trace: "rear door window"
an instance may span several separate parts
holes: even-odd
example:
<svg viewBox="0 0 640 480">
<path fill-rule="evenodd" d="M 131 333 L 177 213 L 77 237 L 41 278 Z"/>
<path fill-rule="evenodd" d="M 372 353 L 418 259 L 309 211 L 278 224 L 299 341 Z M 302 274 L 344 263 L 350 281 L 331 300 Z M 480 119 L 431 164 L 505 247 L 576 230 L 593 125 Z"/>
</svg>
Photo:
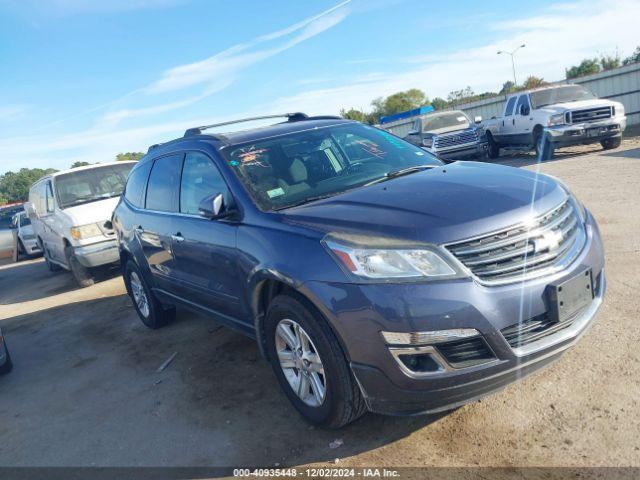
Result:
<svg viewBox="0 0 640 480">
<path fill-rule="evenodd" d="M 154 162 L 149 179 L 147 187 L 146 200 L 146 208 L 150 210 L 169 212 L 178 212 L 178 196 L 183 154 L 176 154 L 159 158 Z"/>
<path fill-rule="evenodd" d="M 528 95 L 524 94 L 522 95 L 520 95 L 520 96 L 517 103 L 515 111 L 516 114 L 520 114 L 520 110 L 522 106 L 529 106 Z"/>
</svg>

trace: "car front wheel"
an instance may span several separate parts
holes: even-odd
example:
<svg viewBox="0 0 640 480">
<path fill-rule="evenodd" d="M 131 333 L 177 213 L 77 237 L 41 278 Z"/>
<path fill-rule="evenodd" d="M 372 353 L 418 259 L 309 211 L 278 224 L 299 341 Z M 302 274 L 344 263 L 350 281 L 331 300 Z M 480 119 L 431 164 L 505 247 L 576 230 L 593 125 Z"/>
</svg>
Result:
<svg viewBox="0 0 640 480">
<path fill-rule="evenodd" d="M 6 346 L 6 342 L 5 341 L 1 347 L 0 345 L 0 348 L 4 348 L 5 352 L 5 360 L 4 364 L 0 365 L 0 375 L 6 374 L 10 372 L 13 368 L 13 364 L 8 350 Z"/>
<path fill-rule="evenodd" d="M 280 295 L 271 302 L 265 321 L 265 331 L 268 355 L 277 378 L 285 393 L 295 408 L 311 423 L 328 428 L 338 428 L 355 420 L 366 412 L 366 406 L 338 340 L 325 320 L 302 298 L 297 295 Z"/>
<path fill-rule="evenodd" d="M 614 137 L 616 138 L 611 138 L 605 139 L 600 142 L 604 150 L 608 150 L 613 149 L 620 147 L 622 139 L 621 137 Z"/>
<path fill-rule="evenodd" d="M 94 279 L 91 271 L 80 263 L 75 254 L 72 247 L 69 246 L 65 248 L 65 255 L 67 260 L 67 264 L 79 286 L 84 288 L 90 286 L 94 284 Z"/>
</svg>

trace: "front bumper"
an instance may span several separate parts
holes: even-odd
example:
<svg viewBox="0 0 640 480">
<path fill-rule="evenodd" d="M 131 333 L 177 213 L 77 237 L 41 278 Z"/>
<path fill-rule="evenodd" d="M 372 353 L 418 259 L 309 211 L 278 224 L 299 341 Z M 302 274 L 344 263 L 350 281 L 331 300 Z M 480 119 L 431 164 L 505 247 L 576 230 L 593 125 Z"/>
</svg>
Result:
<svg viewBox="0 0 640 480">
<path fill-rule="evenodd" d="M 313 282 L 305 284 L 306 292 L 328 319 L 341 340 L 369 409 L 376 412 L 391 414 L 416 414 L 449 410 L 500 389 L 547 365 L 560 357 L 564 351 L 576 343 L 592 324 L 605 292 L 604 255 L 598 227 L 589 213 L 586 224 L 587 240 L 580 254 L 567 269 L 549 276 L 501 286 L 484 286 L 470 279 L 423 283 L 367 284 L 328 284 Z M 403 372 L 379 332 L 414 332 L 471 328 L 478 330 L 495 357 L 492 361 L 471 367 L 446 369 L 427 376 L 414 377 Z M 593 302 L 569 327 L 524 347 L 512 348 L 500 330 L 549 312 L 545 289 L 550 283 L 566 281 L 585 269 L 589 267 L 598 284 Z"/>
<path fill-rule="evenodd" d="M 621 136 L 626 127 L 626 117 L 614 117 L 605 121 L 586 123 L 555 126 L 544 129 L 548 134 L 549 141 L 557 147 L 581 144 L 597 143 L 603 140 Z"/>
<path fill-rule="evenodd" d="M 109 264 L 116 263 L 120 261 L 119 251 L 116 239 L 114 239 L 94 244 L 74 248 L 74 253 L 79 262 L 84 266 L 88 268 Z"/>
<path fill-rule="evenodd" d="M 472 145 L 467 145 L 460 148 L 447 149 L 446 151 L 430 150 L 440 158 L 447 161 L 452 161 L 473 158 L 481 158 L 486 155 L 487 147 L 487 142 L 479 142 Z"/>
</svg>

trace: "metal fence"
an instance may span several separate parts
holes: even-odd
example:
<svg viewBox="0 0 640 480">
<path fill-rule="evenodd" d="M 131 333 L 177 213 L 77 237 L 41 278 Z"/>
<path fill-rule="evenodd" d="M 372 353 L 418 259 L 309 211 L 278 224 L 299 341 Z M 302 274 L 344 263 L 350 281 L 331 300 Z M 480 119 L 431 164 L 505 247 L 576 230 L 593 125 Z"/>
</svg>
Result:
<svg viewBox="0 0 640 480">
<path fill-rule="evenodd" d="M 640 124 L 640 62 L 591 75 L 569 80 L 554 82 L 558 84 L 569 83 L 574 83 L 583 85 L 594 93 L 600 98 L 605 98 L 621 102 L 624 106 L 628 125 Z M 502 116 L 506 95 L 459 105 L 454 108 L 463 110 L 472 118 L 479 115 L 486 119 L 496 116 Z"/>
</svg>

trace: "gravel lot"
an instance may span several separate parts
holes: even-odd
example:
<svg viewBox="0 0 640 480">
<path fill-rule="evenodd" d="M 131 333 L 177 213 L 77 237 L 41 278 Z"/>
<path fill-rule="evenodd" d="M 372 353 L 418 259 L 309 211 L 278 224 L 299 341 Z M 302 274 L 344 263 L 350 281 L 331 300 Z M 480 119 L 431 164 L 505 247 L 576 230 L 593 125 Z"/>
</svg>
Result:
<svg viewBox="0 0 640 480">
<path fill-rule="evenodd" d="M 640 140 L 627 140 L 619 150 L 604 152 L 599 147 L 582 147 L 561 151 L 556 159 L 540 166 L 540 171 L 565 180 L 596 216 L 605 239 L 609 291 L 596 324 L 580 343 L 551 367 L 481 401 L 437 417 L 398 418 L 368 415 L 338 432 L 311 429 L 289 405 L 267 363 L 261 360 L 255 343 L 204 318 L 180 311 L 178 322 L 158 331 L 149 331 L 138 320 L 118 276 L 108 273 L 105 280 L 87 289 L 76 289 L 68 273 L 50 273 L 40 259 L 0 267 L 0 324 L 10 346 L 16 367 L 10 375 L 0 378 L 0 466 L 179 466 L 298 465 L 339 461 L 339 466 L 640 466 L 640 331 L 638 327 L 640 263 Z M 537 169 L 533 155 L 515 155 L 500 159 L 504 164 Z M 175 351 L 175 360 L 160 374 L 156 370 Z M 344 445 L 331 450 L 329 443 L 342 438 Z"/>
</svg>

